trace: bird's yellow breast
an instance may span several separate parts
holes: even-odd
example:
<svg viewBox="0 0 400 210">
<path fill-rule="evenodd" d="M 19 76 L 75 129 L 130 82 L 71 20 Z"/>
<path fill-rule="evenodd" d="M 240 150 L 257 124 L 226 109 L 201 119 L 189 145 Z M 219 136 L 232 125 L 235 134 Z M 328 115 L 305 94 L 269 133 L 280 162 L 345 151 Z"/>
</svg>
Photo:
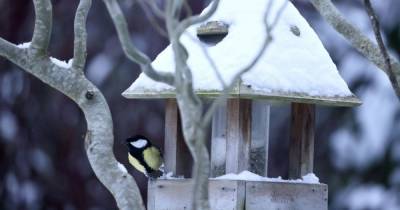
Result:
<svg viewBox="0 0 400 210">
<path fill-rule="evenodd" d="M 138 170 L 143 173 L 146 174 L 146 172 L 144 166 L 140 164 L 138 160 L 129 154 L 128 155 L 128 159 L 130 164 L 133 166 Z"/>
<path fill-rule="evenodd" d="M 145 161 L 148 165 L 148 166 L 154 170 L 158 170 L 162 164 L 163 161 L 159 150 L 157 148 L 153 147 L 148 147 L 150 148 L 146 148 L 143 152 L 143 156 Z"/>
</svg>

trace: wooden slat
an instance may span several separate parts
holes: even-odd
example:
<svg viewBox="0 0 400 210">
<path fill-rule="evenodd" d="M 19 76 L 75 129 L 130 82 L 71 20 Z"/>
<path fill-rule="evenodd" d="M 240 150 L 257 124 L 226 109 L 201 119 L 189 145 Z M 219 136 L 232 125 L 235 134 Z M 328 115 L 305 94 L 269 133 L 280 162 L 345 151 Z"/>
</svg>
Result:
<svg viewBox="0 0 400 210">
<path fill-rule="evenodd" d="M 235 99 L 228 99 L 227 110 L 227 147 L 226 162 L 226 173 L 238 173 L 244 170 L 249 170 L 249 157 L 251 141 L 251 100 Z"/>
<path fill-rule="evenodd" d="M 164 154 L 164 160 L 165 168 L 166 172 L 172 172 L 176 175 L 183 175 L 186 177 L 190 177 L 190 173 L 192 168 L 192 159 L 189 151 L 184 141 L 182 133 L 178 107 L 175 99 L 168 99 L 166 102 L 165 125 L 165 131 Z"/>
<path fill-rule="evenodd" d="M 313 172 L 314 150 L 314 140 L 315 118 L 315 105 L 302 104 L 292 103 L 291 120 L 291 131 L 290 135 L 289 158 L 289 178 L 294 179 L 300 178 L 305 175 L 309 173 Z"/>
<path fill-rule="evenodd" d="M 226 102 L 218 107 L 214 114 L 212 122 L 211 155 L 211 177 L 216 177 L 225 174 L 226 154 L 226 117 L 227 109 Z"/>
<path fill-rule="evenodd" d="M 296 183 L 274 182 L 246 182 L 246 199 L 245 197 L 246 204 L 245 209 L 248 210 L 297 210 L 328 210 L 328 189 L 327 185 L 321 184 L 308 184 Z"/>
<path fill-rule="evenodd" d="M 250 164 L 250 170 L 253 172 L 258 174 L 262 176 L 268 176 L 268 163 L 269 133 L 270 111 L 270 107 L 267 101 L 259 100 L 252 100 L 252 128 L 251 141 Z"/>
<path fill-rule="evenodd" d="M 166 180 L 160 179 L 149 183 L 149 190 L 154 191 L 148 193 L 153 195 L 152 202 L 155 203 L 150 205 L 155 208 L 150 209 L 148 205 L 149 210 L 191 210 L 193 191 L 193 181 L 190 179 Z M 223 180 L 209 180 L 209 194 L 210 210 L 244 210 L 245 186 L 245 181 Z"/>
</svg>

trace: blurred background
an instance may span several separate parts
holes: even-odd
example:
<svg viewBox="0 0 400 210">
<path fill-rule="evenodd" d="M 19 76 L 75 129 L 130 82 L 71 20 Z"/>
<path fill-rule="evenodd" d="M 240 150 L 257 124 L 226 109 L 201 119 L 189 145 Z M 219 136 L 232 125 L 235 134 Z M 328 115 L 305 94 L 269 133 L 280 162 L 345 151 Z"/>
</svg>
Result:
<svg viewBox="0 0 400 210">
<path fill-rule="evenodd" d="M 84 151 L 83 139 L 86 129 L 85 121 L 81 112 L 72 101 L 4 59 L 0 57 L 0 210 L 37 210 L 41 209 L 80 210 L 94 210 L 117 209 L 114 200 L 93 174 Z M 306 0 L 292 0 L 300 11 L 310 23 L 320 37 L 350 88 L 365 103 L 357 108 L 336 108 L 318 107 L 315 165 L 315 172 L 322 182 L 329 184 L 329 209 L 367 210 L 400 210 L 400 104 L 385 74 L 372 65 L 348 45 L 346 41 L 329 26 Z M 86 71 L 86 76 L 104 92 L 113 114 L 115 139 L 114 149 L 118 160 L 127 164 L 127 152 L 123 142 L 126 137 L 139 133 L 147 136 L 161 146 L 164 133 L 164 102 L 157 100 L 127 100 L 120 95 L 135 79 L 140 72 L 138 66 L 126 59 L 122 51 L 109 16 L 102 1 L 94 1 L 88 20 L 88 61 Z M 14 43 L 28 42 L 31 38 L 34 20 L 33 3 L 29 0 L 0 0 L 0 36 Z M 72 56 L 74 12 L 79 0 L 53 0 L 54 21 L 50 52 L 51 56 L 67 61 Z M 133 0 L 120 0 L 129 23 L 133 42 L 153 59 L 167 44 L 166 40 L 154 30 L 139 5 Z M 270 148 L 269 177 L 287 176 L 288 133 L 289 107 L 272 107 L 271 144 Z M 382 24 L 385 40 L 392 54 L 399 57 L 400 47 L 400 0 L 372 0 Z M 335 0 L 336 4 L 349 20 L 373 38 L 369 21 L 361 1 Z M 129 172 L 135 176 L 145 197 L 146 179 L 129 167 Z M 194 12 L 199 13 L 208 1 L 190 0 Z"/>
</svg>

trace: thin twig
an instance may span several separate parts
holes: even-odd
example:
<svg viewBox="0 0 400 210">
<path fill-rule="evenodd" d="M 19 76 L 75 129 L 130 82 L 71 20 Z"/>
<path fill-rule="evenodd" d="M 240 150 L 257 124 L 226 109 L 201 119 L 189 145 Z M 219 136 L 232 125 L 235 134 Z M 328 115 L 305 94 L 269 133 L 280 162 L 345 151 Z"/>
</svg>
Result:
<svg viewBox="0 0 400 210">
<path fill-rule="evenodd" d="M 202 14 L 189 17 L 180 22 L 180 23 L 177 29 L 176 28 L 176 32 L 179 36 L 184 33 L 184 32 L 189 26 L 197 24 L 203 22 L 209 18 L 214 14 L 218 7 L 220 2 L 220 0 L 214 0 L 209 4 L 211 4 L 206 12 Z"/>
<path fill-rule="evenodd" d="M 151 24 L 160 35 L 164 37 L 168 37 L 168 35 L 165 29 L 160 25 L 158 21 L 151 13 L 151 7 L 150 10 L 148 6 L 145 6 L 151 4 L 149 3 L 145 3 L 149 1 L 147 0 L 138 0 L 139 5 L 140 5 L 144 12 L 147 18 Z M 164 19 L 164 16 L 163 17 Z"/>
<path fill-rule="evenodd" d="M 161 19 L 165 19 L 165 12 L 158 6 L 156 1 L 154 0 L 145 0 L 144 3 L 147 3 L 151 8 L 153 12 L 157 17 Z M 141 1 L 143 0 L 139 0 Z"/>
<path fill-rule="evenodd" d="M 73 68 L 82 71 L 84 68 L 86 62 L 87 50 L 87 39 L 86 22 L 89 10 L 90 10 L 91 4 L 91 0 L 81 0 L 78 6 L 76 13 L 74 24 L 74 57 L 72 65 Z"/>
<path fill-rule="evenodd" d="M 103 0 L 107 7 L 109 13 L 112 19 L 117 31 L 120 42 L 125 54 L 130 60 L 139 64 L 141 68 L 142 72 L 152 79 L 159 82 L 163 82 L 169 85 L 173 86 L 175 81 L 174 76 L 172 73 L 158 71 L 153 68 L 150 58 L 134 46 L 131 39 L 126 20 L 117 1 L 115 0 Z"/>
<path fill-rule="evenodd" d="M 33 36 L 30 47 L 34 52 L 35 55 L 46 55 L 48 47 L 50 41 L 52 26 L 52 5 L 50 0 L 34 0 L 33 3 L 34 3 L 35 11 L 36 16 L 34 29 Z"/>
<path fill-rule="evenodd" d="M 388 74 L 388 76 L 398 97 L 400 98 L 400 87 L 396 80 L 396 76 L 392 68 L 390 56 L 384 43 L 380 29 L 380 24 L 376 14 L 370 1 L 371 0 L 364 0 L 364 4 L 367 12 L 369 16 L 376 40 L 378 44 L 380 51 L 381 52 L 386 65 L 386 70 Z"/>
<path fill-rule="evenodd" d="M 193 12 L 188 1 L 189 0 L 183 0 L 183 4 L 184 10 L 186 14 L 184 14 L 188 17 L 192 16 L 193 14 Z"/>
</svg>

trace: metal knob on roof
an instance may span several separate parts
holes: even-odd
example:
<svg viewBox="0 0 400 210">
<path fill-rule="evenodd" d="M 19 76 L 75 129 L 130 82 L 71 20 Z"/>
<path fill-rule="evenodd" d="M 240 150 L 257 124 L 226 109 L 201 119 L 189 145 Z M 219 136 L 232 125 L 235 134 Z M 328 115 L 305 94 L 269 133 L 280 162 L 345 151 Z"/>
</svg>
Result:
<svg viewBox="0 0 400 210">
<path fill-rule="evenodd" d="M 221 21 L 210 21 L 202 25 L 197 28 L 197 35 L 201 41 L 206 43 L 208 44 L 215 45 L 221 41 L 225 38 L 229 31 L 229 25 Z"/>
<path fill-rule="evenodd" d="M 197 28 L 197 34 L 198 36 L 209 35 L 224 35 L 228 34 L 229 29 L 229 25 L 221 21 L 210 21 L 206 23 Z"/>
</svg>

